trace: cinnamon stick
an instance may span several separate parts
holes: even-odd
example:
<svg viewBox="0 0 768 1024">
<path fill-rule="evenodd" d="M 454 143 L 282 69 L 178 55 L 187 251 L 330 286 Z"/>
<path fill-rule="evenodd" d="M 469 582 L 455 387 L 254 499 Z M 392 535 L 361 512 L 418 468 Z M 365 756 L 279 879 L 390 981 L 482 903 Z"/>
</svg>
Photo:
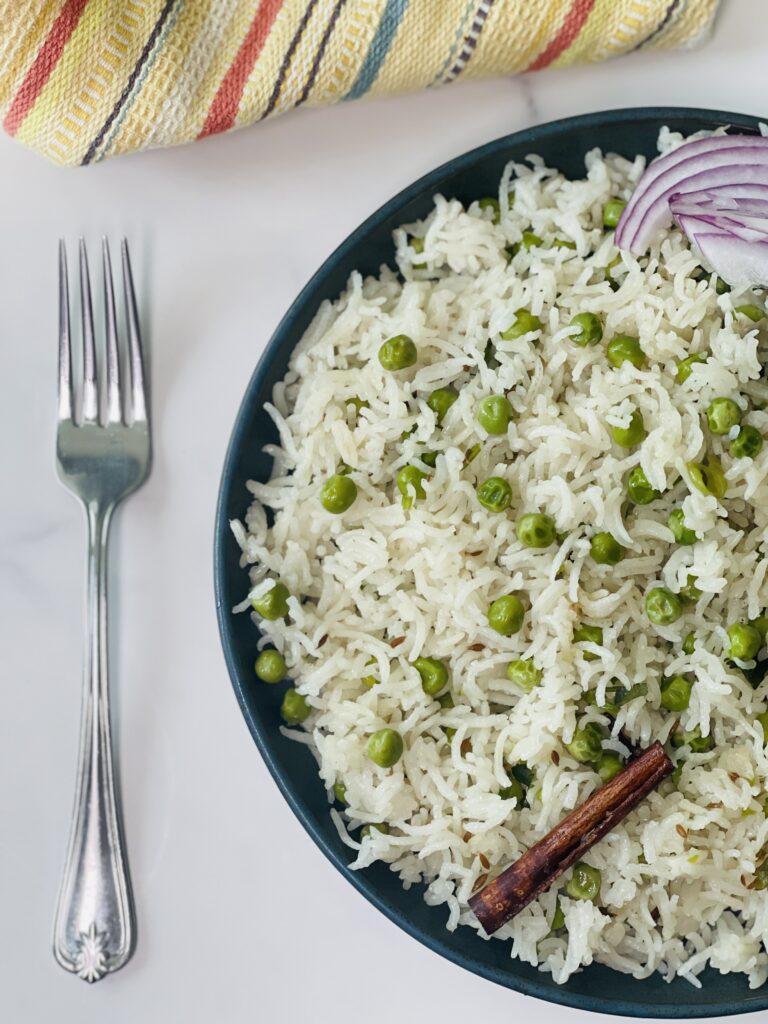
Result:
<svg viewBox="0 0 768 1024">
<path fill-rule="evenodd" d="M 469 904 L 487 934 L 491 935 L 545 890 L 636 807 L 657 785 L 673 771 L 673 765 L 660 743 L 656 742 L 628 763 L 622 771 L 593 794 L 498 877 L 471 897 Z"/>
</svg>

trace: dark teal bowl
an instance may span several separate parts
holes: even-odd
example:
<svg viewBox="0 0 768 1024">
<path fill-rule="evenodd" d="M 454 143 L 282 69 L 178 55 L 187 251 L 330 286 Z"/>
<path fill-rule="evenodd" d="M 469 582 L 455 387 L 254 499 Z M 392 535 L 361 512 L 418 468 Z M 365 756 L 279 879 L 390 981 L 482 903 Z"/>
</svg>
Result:
<svg viewBox="0 0 768 1024">
<path fill-rule="evenodd" d="M 653 157 L 661 125 L 686 134 L 727 124 L 750 134 L 758 130 L 758 118 L 724 112 L 678 108 L 637 108 L 579 116 L 528 129 L 490 143 L 454 159 L 426 175 L 380 208 L 341 244 L 306 285 L 273 335 L 248 385 L 235 425 L 223 470 L 215 527 L 215 589 L 219 626 L 227 666 L 240 707 L 264 761 L 298 819 L 335 867 L 373 904 L 401 928 L 440 955 L 496 983 L 545 1000 L 592 1011 L 642 1017 L 681 1018 L 734 1014 L 768 1009 L 767 987 L 751 992 L 743 977 L 706 971 L 701 990 L 680 979 L 668 984 L 657 976 L 641 981 L 594 964 L 560 987 L 549 976 L 509 957 L 509 943 L 482 940 L 468 927 L 449 933 L 445 928 L 446 908 L 428 908 L 419 889 L 403 890 L 395 874 L 381 863 L 359 873 L 347 870 L 351 851 L 342 845 L 329 816 L 329 806 L 312 757 L 305 747 L 285 739 L 279 731 L 282 688 L 257 683 L 253 670 L 257 636 L 249 615 L 232 615 L 231 608 L 243 598 L 247 579 L 239 564 L 239 551 L 227 523 L 243 516 L 249 503 L 246 480 L 268 480 L 272 460 L 261 451 L 264 444 L 277 442 L 276 430 L 262 406 L 286 371 L 290 355 L 323 300 L 337 297 L 354 269 L 374 275 L 383 263 L 393 263 L 392 229 L 427 215 L 436 192 L 468 202 L 479 196 L 494 194 L 505 163 L 536 153 L 571 177 L 584 175 L 583 156 L 593 146 L 632 157 L 638 153 Z"/>
</svg>

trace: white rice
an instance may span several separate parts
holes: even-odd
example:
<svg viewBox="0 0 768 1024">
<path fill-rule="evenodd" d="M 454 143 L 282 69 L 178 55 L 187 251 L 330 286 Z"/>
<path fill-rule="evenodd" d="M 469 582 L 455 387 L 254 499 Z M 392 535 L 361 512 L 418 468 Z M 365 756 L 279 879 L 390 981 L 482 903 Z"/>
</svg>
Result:
<svg viewBox="0 0 768 1024">
<path fill-rule="evenodd" d="M 695 985 L 705 967 L 745 973 L 752 988 L 768 980 L 768 894 L 747 888 L 768 835 L 765 802 L 768 758 L 756 714 L 765 709 L 767 682 L 754 689 L 723 658 L 728 624 L 758 615 L 768 604 L 764 539 L 768 517 L 768 447 L 753 461 L 732 459 L 726 439 L 709 437 L 702 413 L 714 395 L 739 397 L 747 423 L 768 431 L 768 389 L 760 376 L 766 338 L 732 309 L 753 296 L 718 295 L 710 279 L 695 280 L 699 261 L 680 232 L 671 229 L 641 261 L 622 252 L 613 291 L 603 271 L 619 254 L 600 222 L 608 198 L 629 195 L 644 165 L 594 151 L 586 156 L 587 178 L 570 182 L 532 156 L 526 165 L 509 165 L 500 183 L 501 223 L 493 225 L 490 211 L 438 196 L 429 218 L 394 232 L 399 276 L 385 268 L 376 279 L 353 275 L 343 296 L 321 308 L 268 407 L 281 436 L 270 483 L 249 485 L 255 499 L 244 524 L 232 524 L 251 576 L 250 598 L 262 594 L 278 576 L 292 593 L 288 620 L 262 623 L 261 645 L 282 651 L 291 677 L 313 710 L 304 727 L 285 733 L 312 745 L 325 787 L 344 783 L 348 807 L 330 811 L 357 869 L 384 860 L 408 887 L 423 881 L 428 905 L 442 906 L 447 928 L 479 927 L 466 902 L 476 887 L 513 861 L 600 785 L 594 770 L 573 760 L 563 745 L 586 719 L 606 726 L 605 748 L 628 754 L 622 735 L 639 745 L 668 740 L 675 726 L 715 737 L 712 752 L 686 755 L 678 784 L 666 781 L 586 856 L 603 874 L 598 904 L 566 897 L 559 882 L 497 933 L 514 957 L 539 966 L 561 984 L 583 965 L 598 961 L 637 977 L 681 975 Z M 654 627 L 644 614 L 643 595 L 655 583 L 678 591 L 691 573 L 703 595 L 673 626 Z M 730 487 L 723 503 L 688 488 L 685 463 L 702 457 L 707 446 L 722 458 Z M 426 450 L 439 453 L 422 499 L 406 512 L 393 481 L 398 470 Z M 515 536 L 515 518 L 528 511 L 548 512 L 566 538 L 542 552 L 523 548 Z M 424 654 L 449 664 L 455 708 L 445 710 L 424 693 L 413 660 Z M 317 499 L 322 483 L 344 461 L 360 493 L 343 517 L 326 513 Z M 510 591 L 526 596 L 523 630 L 507 639 L 488 628 L 489 602 Z M 474 418 L 480 397 L 506 391 L 516 413 L 505 436 L 488 437 Z M 581 699 L 614 683 L 647 683 L 647 695 L 622 707 L 614 721 Z M 418 345 L 418 364 L 397 374 L 383 371 L 376 354 L 384 339 L 404 332 Z M 386 725 L 401 733 L 406 752 L 393 769 L 379 768 L 366 757 L 366 738 Z M 678 717 L 659 708 L 660 678 L 676 672 L 695 679 L 690 708 Z M 611 367 L 604 344 L 618 333 L 639 336 L 649 368 Z M 503 514 L 488 513 L 477 501 L 476 484 L 491 475 L 503 475 L 513 487 L 513 506 Z M 524 807 L 498 797 L 510 764 L 525 761 L 536 773 Z M 569 340 L 568 323 L 582 311 L 596 312 L 604 323 L 604 342 L 582 349 Z M 625 506 L 626 475 L 638 463 L 664 496 L 648 506 Z M 650 431 L 642 446 L 624 451 L 612 443 L 607 427 L 625 424 L 636 406 Z M 589 556 L 589 537 L 609 530 L 629 551 L 616 567 L 597 565 Z M 543 672 L 542 684 L 525 696 L 505 676 L 507 662 L 530 657 Z M 541 333 L 506 343 L 499 338 L 521 306 L 542 318 Z M 666 515 L 679 504 L 701 539 L 690 548 L 673 544 Z M 451 384 L 460 392 L 441 429 L 425 401 L 430 390 Z M 675 380 L 676 362 L 692 351 L 711 353 L 682 385 Z M 604 628 L 603 646 L 573 644 L 573 628 L 583 622 Z M 527 229 L 542 237 L 544 246 L 505 254 Z M 568 930 L 549 933 L 558 891 Z M 377 821 L 391 828 L 360 839 L 359 826 Z M 695 627 L 695 653 L 681 653 L 681 640 Z M 490 337 L 499 365 L 492 369 L 483 356 Z M 467 466 L 464 453 L 478 442 L 481 453 Z M 408 241 L 423 236 L 424 252 L 416 256 Z M 355 396 L 369 403 L 358 415 L 348 402 Z M 555 238 L 571 240 L 577 249 L 551 247 Z M 360 679 L 372 673 L 380 682 L 366 690 Z"/>
</svg>

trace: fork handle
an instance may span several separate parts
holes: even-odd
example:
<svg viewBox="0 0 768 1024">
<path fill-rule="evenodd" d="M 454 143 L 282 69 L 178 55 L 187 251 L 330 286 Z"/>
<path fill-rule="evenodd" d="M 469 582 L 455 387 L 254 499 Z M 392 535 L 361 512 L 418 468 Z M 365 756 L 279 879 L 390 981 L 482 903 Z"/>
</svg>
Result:
<svg viewBox="0 0 768 1024">
<path fill-rule="evenodd" d="M 134 949 L 135 918 L 112 762 L 108 680 L 107 623 L 107 549 L 112 507 L 93 502 L 85 504 L 88 525 L 86 651 L 82 704 L 79 761 L 73 819 L 66 863 L 58 900 L 54 930 L 54 955 L 61 966 L 92 983 L 124 965 L 130 958 Z"/>
</svg>

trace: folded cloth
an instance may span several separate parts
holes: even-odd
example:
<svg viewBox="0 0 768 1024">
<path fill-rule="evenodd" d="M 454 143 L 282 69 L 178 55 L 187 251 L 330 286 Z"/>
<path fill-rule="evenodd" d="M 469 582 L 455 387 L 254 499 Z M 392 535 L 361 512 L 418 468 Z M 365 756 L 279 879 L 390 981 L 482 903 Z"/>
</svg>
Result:
<svg viewBox="0 0 768 1024">
<path fill-rule="evenodd" d="M 422 89 L 450 82 L 597 61 L 645 47 L 689 47 L 703 38 L 711 26 L 719 0 L 22 0 L 0 0 L 0 115 L 6 132 L 64 166 L 86 164 L 128 151 L 181 143 L 243 126 L 296 107 Z"/>
</svg>

